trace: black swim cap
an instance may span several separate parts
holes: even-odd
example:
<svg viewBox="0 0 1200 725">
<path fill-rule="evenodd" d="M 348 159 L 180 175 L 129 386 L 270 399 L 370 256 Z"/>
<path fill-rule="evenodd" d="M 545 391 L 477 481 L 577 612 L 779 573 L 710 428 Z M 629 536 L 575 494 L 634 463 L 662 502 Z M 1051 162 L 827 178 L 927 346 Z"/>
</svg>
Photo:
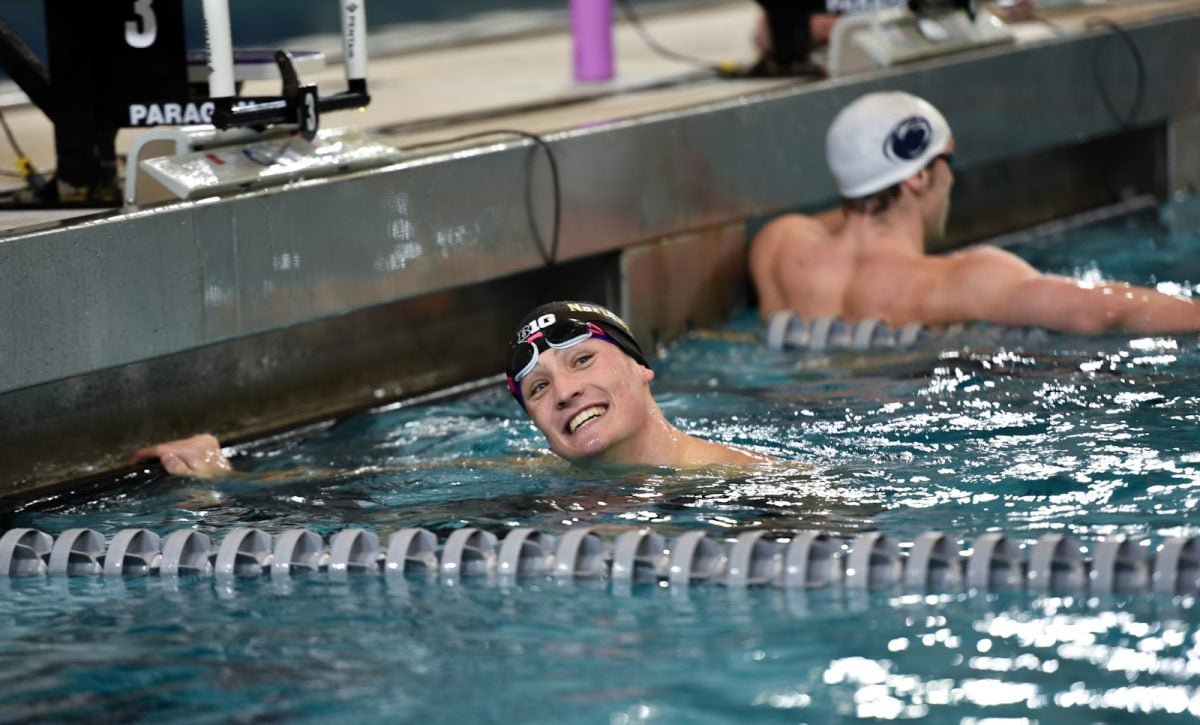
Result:
<svg viewBox="0 0 1200 725">
<path fill-rule="evenodd" d="M 518 345 L 524 342 L 534 333 L 559 321 L 568 319 L 594 323 L 607 333 L 618 347 L 642 366 L 649 368 L 643 353 L 628 326 L 620 317 L 605 307 L 596 303 L 577 301 L 556 301 L 539 306 L 527 314 L 520 323 L 509 344 L 509 352 Z M 517 371 L 507 370 L 510 380 Z"/>
</svg>

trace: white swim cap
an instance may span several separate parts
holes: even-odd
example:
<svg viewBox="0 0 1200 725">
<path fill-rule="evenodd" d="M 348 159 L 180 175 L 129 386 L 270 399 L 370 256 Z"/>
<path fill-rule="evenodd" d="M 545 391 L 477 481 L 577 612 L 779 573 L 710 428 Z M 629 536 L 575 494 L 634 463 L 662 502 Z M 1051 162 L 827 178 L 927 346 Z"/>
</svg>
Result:
<svg viewBox="0 0 1200 725">
<path fill-rule="evenodd" d="M 916 174 L 938 155 L 944 152 L 951 135 L 948 123 L 936 108 L 919 97 L 903 92 L 879 92 L 864 95 L 847 106 L 836 116 L 827 133 L 826 144 L 827 163 L 844 198 L 855 199 L 883 190 Z"/>
</svg>

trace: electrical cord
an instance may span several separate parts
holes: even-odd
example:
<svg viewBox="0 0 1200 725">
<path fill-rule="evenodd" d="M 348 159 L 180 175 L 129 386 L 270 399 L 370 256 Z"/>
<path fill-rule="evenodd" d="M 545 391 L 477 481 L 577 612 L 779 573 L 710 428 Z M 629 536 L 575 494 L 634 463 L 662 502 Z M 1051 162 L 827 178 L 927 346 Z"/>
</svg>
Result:
<svg viewBox="0 0 1200 725">
<path fill-rule="evenodd" d="M 31 161 L 21 148 L 4 114 L 0 111 L 0 124 L 9 142 L 17 156 L 15 173 L 10 172 L 3 174 L 9 176 L 17 176 L 25 180 L 29 187 L 40 193 L 45 186 L 46 181 L 33 165 Z"/>
<path fill-rule="evenodd" d="M 1093 77 L 1096 83 L 1098 92 L 1107 111 L 1123 130 L 1128 130 L 1134 127 L 1140 115 L 1145 96 L 1146 74 L 1144 59 L 1138 46 L 1130 34 L 1116 22 L 1102 18 L 1090 18 L 1085 21 L 1085 27 L 1090 28 L 1103 27 L 1109 29 L 1126 44 L 1134 61 L 1136 73 L 1136 81 L 1134 98 L 1125 117 L 1119 113 L 1110 97 L 1100 76 L 1098 59 L 1102 56 L 1099 46 L 1093 54 L 1092 63 Z"/>
<path fill-rule="evenodd" d="M 544 265 L 535 272 L 534 281 L 537 290 L 536 297 L 539 303 L 547 301 L 547 292 L 554 286 L 554 273 L 559 249 L 561 222 L 561 184 L 557 161 L 550 144 L 540 135 L 522 130 L 502 128 L 460 135 L 455 137 L 408 146 L 405 150 L 425 149 L 453 145 L 478 139 L 500 136 L 513 136 L 530 141 L 546 154 L 550 172 L 553 198 L 552 230 L 548 249 L 539 230 L 533 207 L 532 168 L 534 157 L 532 153 L 527 157 L 526 166 L 525 204 L 533 238 Z"/>
<path fill-rule="evenodd" d="M 16 139 L 7 120 L 2 111 L 0 111 L 0 123 L 10 144 L 19 157 L 24 157 L 24 153 Z"/>
<path fill-rule="evenodd" d="M 553 209 L 550 241 L 547 247 L 537 225 L 533 207 L 532 182 L 532 168 L 533 156 L 529 156 L 526 189 L 526 207 L 534 240 L 546 268 L 552 268 L 556 263 L 559 249 L 561 220 L 561 186 L 557 160 L 549 143 L 538 134 L 514 129 L 494 129 L 411 146 L 407 150 L 446 146 L 477 139 L 506 135 L 514 136 L 528 140 L 543 151 L 546 155 L 550 171 L 553 197 Z"/>
<path fill-rule="evenodd" d="M 709 60 L 676 52 L 664 47 L 653 38 L 646 29 L 631 0 L 618 0 L 618 4 L 626 20 L 649 48 L 661 57 L 690 65 L 715 74 L 728 70 L 725 63 L 715 63 Z"/>
<path fill-rule="evenodd" d="M 1117 36 L 1127 47 L 1133 60 L 1136 74 L 1133 98 L 1126 113 L 1122 114 L 1108 91 L 1110 85 L 1102 75 L 1101 60 L 1106 57 L 1103 43 L 1097 43 L 1093 51 L 1091 62 L 1093 79 L 1102 104 L 1118 128 L 1118 134 L 1109 136 L 1102 145 L 1099 157 L 1099 173 L 1111 198 L 1119 200 L 1135 194 L 1136 190 L 1124 185 L 1113 174 L 1114 169 L 1125 167 L 1116 160 L 1121 148 L 1120 138 L 1123 134 L 1134 129 L 1140 116 L 1145 96 L 1146 74 L 1143 56 L 1137 44 L 1129 33 L 1117 23 L 1106 18 L 1090 17 L 1083 22 L 1086 29 L 1103 27 Z M 1124 183 L 1129 184 L 1128 178 Z"/>
<path fill-rule="evenodd" d="M 560 97 L 509 105 L 500 109 L 490 108 L 377 126 L 373 129 L 378 133 L 395 134 L 444 127 L 448 125 L 493 120 L 498 116 L 518 115 L 588 103 L 611 97 L 667 89 L 706 79 L 715 74 L 723 76 L 735 75 L 739 65 L 731 61 L 714 62 L 674 52 L 657 43 L 645 30 L 641 21 L 629 0 L 619 0 L 628 20 L 635 28 L 645 43 L 657 54 L 672 60 L 689 64 L 697 68 L 700 72 L 677 77 L 636 84 L 624 84 L 619 87 L 603 86 L 564 98 Z M 442 145 L 438 142 L 430 145 Z M 448 143 L 459 140 L 451 139 Z"/>
<path fill-rule="evenodd" d="M 529 140 L 545 152 L 549 165 L 553 190 L 553 213 L 551 239 L 548 248 L 539 232 L 533 209 L 532 184 L 526 183 L 526 204 L 534 239 L 544 263 L 544 269 L 549 270 L 556 264 L 559 248 L 561 220 L 561 188 L 557 162 L 550 145 L 539 134 L 509 129 L 495 129 L 407 147 L 407 150 L 440 147 L 477 139 L 503 135 L 511 135 Z M 730 71 L 727 63 L 717 63 L 704 59 L 675 52 L 661 45 L 647 31 L 631 0 L 617 0 L 626 20 L 649 48 L 661 57 L 693 66 L 708 74 L 719 75 Z M 533 157 L 530 156 L 527 177 L 531 181 Z M 388 128 L 388 132 L 411 130 L 403 126 Z M 655 84 L 645 90 L 659 87 L 663 84 Z M 678 81 L 671 81 L 665 85 L 675 85 Z M 552 106 L 564 105 L 556 100 Z"/>
</svg>

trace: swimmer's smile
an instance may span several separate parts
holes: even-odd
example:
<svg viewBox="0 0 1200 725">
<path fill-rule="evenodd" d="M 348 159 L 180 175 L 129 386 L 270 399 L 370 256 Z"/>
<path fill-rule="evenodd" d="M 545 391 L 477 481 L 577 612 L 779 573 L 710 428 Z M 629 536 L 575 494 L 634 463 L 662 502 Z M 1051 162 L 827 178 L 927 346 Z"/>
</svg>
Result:
<svg viewBox="0 0 1200 725">
<path fill-rule="evenodd" d="M 607 407 L 600 405 L 594 405 L 588 407 L 581 411 L 571 418 L 566 427 L 568 434 L 574 434 L 580 429 L 603 416 L 607 411 Z"/>
</svg>

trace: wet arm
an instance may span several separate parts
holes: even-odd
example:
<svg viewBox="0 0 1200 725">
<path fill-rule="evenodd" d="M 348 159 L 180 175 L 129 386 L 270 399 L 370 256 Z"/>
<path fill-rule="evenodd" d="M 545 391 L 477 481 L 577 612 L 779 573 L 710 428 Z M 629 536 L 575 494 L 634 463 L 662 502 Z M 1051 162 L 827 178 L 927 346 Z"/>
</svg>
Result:
<svg viewBox="0 0 1200 725">
<path fill-rule="evenodd" d="M 959 305 L 970 313 L 972 319 L 1008 325 L 1032 325 L 1074 334 L 1096 334 L 1119 332 L 1158 334 L 1200 330 L 1200 306 L 1193 301 L 1163 294 L 1147 288 L 1121 283 L 1090 284 L 1062 276 L 1042 274 L 1016 256 L 1002 250 L 989 248 L 976 250 L 957 265 L 953 274 L 957 283 L 952 285 Z"/>
<path fill-rule="evenodd" d="M 227 475 L 233 472 L 232 465 L 221 449 L 218 439 L 212 435 L 206 433 L 187 438 L 157 444 L 139 449 L 130 458 L 131 465 L 157 459 L 168 473 L 181 476 L 200 478 L 208 478 Z"/>
<path fill-rule="evenodd" d="M 348 469 L 329 470 L 298 468 L 262 473 L 243 473 L 235 470 L 215 436 L 206 433 L 187 438 L 160 443 L 140 449 L 130 456 L 129 465 L 158 460 L 168 473 L 184 477 L 201 479 L 236 476 L 269 483 L 291 482 L 312 478 L 326 478 L 332 475 L 345 475 L 354 472 Z M 476 458 L 447 461 L 414 462 L 399 466 L 386 467 L 370 466 L 373 471 L 411 472 L 416 470 L 452 467 L 471 469 L 493 469 L 519 471 L 544 471 L 548 465 L 558 465 L 562 460 L 554 456 L 534 455 L 482 459 Z"/>
<path fill-rule="evenodd" d="M 1086 284 L 1067 278 L 1046 275 L 1024 283 L 1017 288 L 1010 303 L 1020 317 L 1022 309 L 1030 315 L 1041 309 L 1047 320 L 1035 324 L 1074 333 L 1091 334 L 1118 332 L 1161 334 L 1200 330 L 1200 307 L 1194 301 L 1163 294 L 1147 288 L 1122 283 Z"/>
</svg>

